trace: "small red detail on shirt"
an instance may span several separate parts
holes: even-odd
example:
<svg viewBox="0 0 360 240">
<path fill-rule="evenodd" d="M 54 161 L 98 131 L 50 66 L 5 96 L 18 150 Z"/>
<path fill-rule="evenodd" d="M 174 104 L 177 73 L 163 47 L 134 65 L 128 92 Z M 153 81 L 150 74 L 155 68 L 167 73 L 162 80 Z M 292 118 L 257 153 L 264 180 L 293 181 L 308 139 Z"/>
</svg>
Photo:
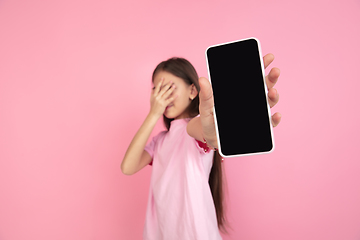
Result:
<svg viewBox="0 0 360 240">
<path fill-rule="evenodd" d="M 205 152 L 209 151 L 210 149 L 206 143 L 196 140 L 200 147 L 203 148 Z"/>
</svg>

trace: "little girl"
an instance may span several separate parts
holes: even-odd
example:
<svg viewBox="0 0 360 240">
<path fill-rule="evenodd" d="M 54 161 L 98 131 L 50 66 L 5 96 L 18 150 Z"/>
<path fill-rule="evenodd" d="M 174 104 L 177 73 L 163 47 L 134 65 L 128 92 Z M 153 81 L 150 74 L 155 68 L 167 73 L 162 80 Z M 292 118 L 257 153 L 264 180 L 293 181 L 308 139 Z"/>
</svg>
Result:
<svg viewBox="0 0 360 240">
<path fill-rule="evenodd" d="M 222 240 L 219 230 L 225 230 L 225 218 L 223 210 L 222 165 L 222 159 L 216 150 L 217 144 L 214 123 L 205 122 L 205 117 L 213 119 L 212 113 L 213 105 L 205 105 L 207 100 L 212 100 L 212 92 L 207 89 L 200 92 L 199 78 L 195 69 L 190 62 L 182 58 L 172 58 L 160 63 L 155 69 L 152 76 L 153 87 L 150 100 L 151 104 L 150 111 L 128 148 L 121 165 L 122 172 L 127 175 L 134 174 L 148 165 L 152 165 L 152 172 L 147 210 L 143 236 L 144 240 Z M 162 115 L 167 130 L 156 135 L 149 144 L 146 144 L 154 127 Z M 211 87 L 208 83 L 207 88 Z"/>
</svg>

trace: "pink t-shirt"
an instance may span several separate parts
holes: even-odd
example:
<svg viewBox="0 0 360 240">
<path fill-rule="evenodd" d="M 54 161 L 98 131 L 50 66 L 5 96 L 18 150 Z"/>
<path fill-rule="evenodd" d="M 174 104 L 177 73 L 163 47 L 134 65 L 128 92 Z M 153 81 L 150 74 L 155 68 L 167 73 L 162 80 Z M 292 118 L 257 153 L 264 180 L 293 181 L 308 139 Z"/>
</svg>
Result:
<svg viewBox="0 0 360 240">
<path fill-rule="evenodd" d="M 171 122 L 170 130 L 161 132 L 156 136 L 152 140 L 144 149 L 153 157 L 152 172 L 146 217 L 143 235 L 143 240 L 218 240 L 222 239 L 218 229 L 215 209 L 208 181 L 213 159 L 213 150 L 206 151 L 200 147 L 197 141 L 188 135 L 186 130 L 187 124 L 190 119 L 179 119 Z"/>
</svg>

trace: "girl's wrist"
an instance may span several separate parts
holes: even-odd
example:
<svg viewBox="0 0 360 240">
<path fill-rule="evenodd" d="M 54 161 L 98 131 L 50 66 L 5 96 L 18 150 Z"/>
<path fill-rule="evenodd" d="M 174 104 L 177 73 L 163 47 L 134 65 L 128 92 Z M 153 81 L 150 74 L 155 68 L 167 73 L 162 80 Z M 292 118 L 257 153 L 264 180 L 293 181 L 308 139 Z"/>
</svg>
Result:
<svg viewBox="0 0 360 240">
<path fill-rule="evenodd" d="M 209 140 L 208 142 L 205 138 L 206 137 L 203 137 L 203 141 L 206 143 L 209 148 L 215 151 L 219 150 L 218 149 L 217 143 L 217 139 L 213 140 Z"/>
<path fill-rule="evenodd" d="M 161 115 L 152 112 L 150 111 L 147 117 L 151 119 L 153 119 L 157 121 L 159 120 L 162 115 L 160 114 Z"/>
</svg>

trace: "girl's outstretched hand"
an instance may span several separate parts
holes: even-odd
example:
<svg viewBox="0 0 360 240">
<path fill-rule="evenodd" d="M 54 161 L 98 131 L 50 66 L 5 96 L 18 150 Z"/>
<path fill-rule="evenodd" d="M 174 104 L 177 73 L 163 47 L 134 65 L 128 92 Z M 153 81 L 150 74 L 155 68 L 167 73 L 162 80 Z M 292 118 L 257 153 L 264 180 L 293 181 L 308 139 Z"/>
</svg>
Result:
<svg viewBox="0 0 360 240">
<path fill-rule="evenodd" d="M 200 102 L 199 107 L 201 123 L 202 125 L 203 135 L 209 145 L 217 148 L 217 142 L 216 137 L 215 124 L 213 114 L 214 101 L 212 88 L 210 82 L 206 78 L 202 77 L 199 80 L 200 87 L 199 98 Z M 266 82 L 268 89 L 268 96 L 269 104 L 271 108 L 276 105 L 279 100 L 279 95 L 276 89 L 273 88 L 277 81 L 280 75 L 280 70 L 277 68 L 272 68 L 269 73 L 266 77 Z M 268 54 L 263 57 L 264 67 L 267 68 L 274 59 L 274 54 Z M 277 112 L 278 113 L 273 114 L 271 119 L 273 127 L 276 127 L 279 123 L 281 119 L 281 114 Z"/>
<path fill-rule="evenodd" d="M 155 116 L 160 118 L 163 114 L 166 108 L 177 96 L 173 96 L 172 94 L 173 92 L 176 87 L 171 81 L 164 85 L 163 86 L 164 78 L 162 78 L 160 82 L 155 87 L 152 91 L 150 101 L 151 106 L 150 113 L 155 115 Z"/>
<path fill-rule="evenodd" d="M 279 95 L 276 89 L 274 88 L 273 88 L 277 81 L 280 75 L 280 69 L 276 68 L 272 68 L 269 73 L 266 77 L 266 83 L 268 90 L 268 100 L 270 107 L 271 108 L 277 104 L 279 100 Z M 270 53 L 263 57 L 264 67 L 266 68 L 271 64 L 274 59 L 274 55 Z M 280 122 L 281 118 L 281 114 L 278 112 L 274 114 L 273 114 L 271 119 L 273 127 L 276 127 Z"/>
<path fill-rule="evenodd" d="M 199 105 L 200 119 L 202 127 L 203 136 L 209 145 L 213 147 L 218 148 L 216 136 L 215 124 L 214 120 L 213 111 L 214 104 L 213 93 L 211 85 L 208 79 L 201 77 L 199 80 L 200 89 L 199 96 L 199 101 L 200 101 Z"/>
</svg>

